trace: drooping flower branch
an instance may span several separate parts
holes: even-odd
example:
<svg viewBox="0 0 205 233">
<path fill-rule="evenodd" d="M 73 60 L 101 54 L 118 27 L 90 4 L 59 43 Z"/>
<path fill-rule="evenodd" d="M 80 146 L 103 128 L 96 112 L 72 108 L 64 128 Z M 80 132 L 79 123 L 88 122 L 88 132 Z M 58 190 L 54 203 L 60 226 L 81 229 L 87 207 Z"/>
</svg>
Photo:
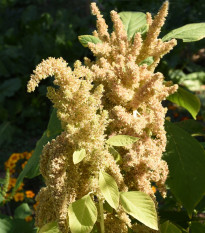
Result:
<svg viewBox="0 0 205 233">
<path fill-rule="evenodd" d="M 154 199 L 154 194 L 151 183 L 155 182 L 161 194 L 165 197 L 166 191 L 164 186 L 168 172 L 167 164 L 161 158 L 166 146 L 166 133 L 164 129 L 164 122 L 166 110 L 161 103 L 166 97 L 176 91 L 177 86 L 169 82 L 164 83 L 164 76 L 160 72 L 155 73 L 154 70 L 162 56 L 169 52 L 176 44 L 176 40 L 165 42 L 157 38 L 164 23 L 169 3 L 165 2 L 157 15 L 152 19 L 151 14 L 147 12 L 147 22 L 150 26 L 144 41 L 140 33 L 136 33 L 133 39 L 129 40 L 119 15 L 115 11 L 111 11 L 111 17 L 115 30 L 109 35 L 107 25 L 95 3 L 91 4 L 92 13 L 97 16 L 97 31 L 92 32 L 94 36 L 100 39 L 101 43 L 96 44 L 89 42 L 88 46 L 96 58 L 93 62 L 86 57 L 83 64 L 76 60 L 73 71 L 63 59 L 48 58 L 38 65 L 28 84 L 28 92 L 34 91 L 40 81 L 50 76 L 55 76 L 54 84 L 59 88 L 49 87 L 47 96 L 52 101 L 62 125 L 63 131 L 58 137 L 50 142 L 44 147 L 41 157 L 40 170 L 45 180 L 46 186 L 40 190 L 37 199 L 39 203 L 36 213 L 36 225 L 40 227 L 51 221 L 57 221 L 60 229 L 64 233 L 69 233 L 67 210 L 69 205 L 89 193 L 95 201 L 104 199 L 99 187 L 99 171 L 105 171 L 113 177 L 117 184 L 120 192 L 131 191 L 135 190 L 147 193 Z M 115 213 L 106 213 L 104 217 L 106 233 L 128 232 L 128 226 L 136 231 L 143 227 L 132 225 L 130 217 L 126 214 L 120 204 Z M 106 141 L 106 139 L 116 135 L 128 135 L 140 139 L 131 145 L 116 148 L 121 157 L 121 163 L 116 162 Z M 73 164 L 73 152 L 82 150 L 83 148 L 87 154 L 80 163 Z M 141 63 L 150 56 L 155 60 L 151 65 Z M 145 230 L 149 233 L 153 230 Z"/>
</svg>

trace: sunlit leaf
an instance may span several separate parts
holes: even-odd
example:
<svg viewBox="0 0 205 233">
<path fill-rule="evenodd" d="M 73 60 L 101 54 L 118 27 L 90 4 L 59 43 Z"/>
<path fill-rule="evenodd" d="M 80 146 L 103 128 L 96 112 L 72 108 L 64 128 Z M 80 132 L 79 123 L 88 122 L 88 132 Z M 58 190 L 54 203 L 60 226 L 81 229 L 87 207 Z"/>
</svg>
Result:
<svg viewBox="0 0 205 233">
<path fill-rule="evenodd" d="M 197 115 L 200 109 L 201 103 L 200 105 L 200 101 L 198 97 L 194 95 L 190 92 L 180 87 L 176 90 L 178 91 L 173 94 L 167 97 L 168 100 L 188 110 L 193 117 L 195 120 Z"/>
<path fill-rule="evenodd" d="M 149 66 L 150 65 L 154 62 L 154 61 L 153 57 L 149 57 L 147 58 L 141 62 L 140 61 L 139 66 L 146 64 Z"/>
<path fill-rule="evenodd" d="M 85 149 L 80 149 L 82 150 L 75 151 L 73 154 L 73 163 L 76 164 L 82 161 L 86 155 L 86 153 Z"/>
<path fill-rule="evenodd" d="M 136 191 L 132 191 L 128 192 L 122 192 L 120 195 L 120 201 L 125 211 L 136 219 L 145 225 L 155 230 L 158 230 L 158 222 L 156 210 L 155 205 L 153 201 L 150 196 L 142 192 Z"/>
<path fill-rule="evenodd" d="M 95 223 L 97 219 L 97 209 L 94 203 L 89 195 L 87 195 L 82 198 L 69 205 L 68 211 L 69 219 L 69 226 L 71 230 L 72 233 L 90 233 L 92 230 Z"/>
<path fill-rule="evenodd" d="M 83 36 L 78 36 L 78 38 L 80 42 L 84 47 L 88 47 L 88 43 L 90 42 L 95 44 L 100 43 L 102 43 L 102 41 L 98 38 L 94 36 L 90 35 L 81 35 Z"/>
<path fill-rule="evenodd" d="M 119 164 L 123 163 L 122 162 L 122 158 L 120 154 L 112 147 L 108 147 L 110 148 L 108 149 L 111 154 L 112 154 L 114 158 L 116 163 Z"/>
<path fill-rule="evenodd" d="M 61 233 L 58 227 L 58 224 L 55 222 L 51 222 L 46 224 L 41 228 L 40 229 L 38 233 Z"/>
<path fill-rule="evenodd" d="M 99 184 L 100 190 L 108 203 L 109 203 L 109 205 L 115 209 L 118 207 L 119 203 L 119 193 L 117 184 L 113 177 L 108 174 L 105 172 L 100 172 L 99 179 Z"/>
<path fill-rule="evenodd" d="M 200 40 L 204 38 L 205 36 L 205 23 L 194 23 L 192 24 L 188 24 L 186 25 L 171 31 L 172 32 L 170 32 L 162 38 L 163 41 L 167 41 L 173 38 L 180 39 L 182 39 L 184 43 L 185 42 L 191 42 Z"/>
<path fill-rule="evenodd" d="M 144 32 L 147 28 L 146 24 L 147 26 L 146 14 L 145 14 L 141 12 L 128 12 L 124 11 L 126 12 L 120 12 L 119 14 L 122 21 L 124 25 L 125 30 L 127 33 L 128 39 L 131 39 L 136 32 Z"/>
<path fill-rule="evenodd" d="M 126 135 L 115 135 L 117 136 L 113 136 L 109 138 L 106 142 L 111 145 L 114 146 L 126 146 L 132 144 L 138 140 L 139 138 Z"/>
</svg>

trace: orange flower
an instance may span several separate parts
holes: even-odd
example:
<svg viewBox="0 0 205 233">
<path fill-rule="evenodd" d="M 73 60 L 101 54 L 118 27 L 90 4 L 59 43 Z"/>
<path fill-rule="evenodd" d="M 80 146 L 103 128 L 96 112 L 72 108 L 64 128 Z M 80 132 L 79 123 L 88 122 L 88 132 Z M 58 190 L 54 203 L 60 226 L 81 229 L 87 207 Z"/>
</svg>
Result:
<svg viewBox="0 0 205 233">
<path fill-rule="evenodd" d="M 14 178 L 10 177 L 9 181 L 8 190 L 9 190 L 15 186 L 16 182 L 16 178 Z"/>
<path fill-rule="evenodd" d="M 29 190 L 24 193 L 26 193 L 26 197 L 28 198 L 32 198 L 36 195 L 35 194 L 33 191 Z"/>
<path fill-rule="evenodd" d="M 26 161 L 22 164 L 21 165 L 22 169 L 24 169 L 24 168 L 27 163 L 27 161 Z"/>
<path fill-rule="evenodd" d="M 27 161 L 32 155 L 32 153 L 27 153 L 26 157 Z"/>
<path fill-rule="evenodd" d="M 152 189 L 155 194 L 157 190 L 155 186 L 152 186 Z"/>
<path fill-rule="evenodd" d="M 21 183 L 18 189 L 16 190 L 18 191 L 22 190 L 24 185 L 24 183 Z"/>
<path fill-rule="evenodd" d="M 25 219 L 26 222 L 28 222 L 32 221 L 33 217 L 31 216 L 27 216 Z"/>
<path fill-rule="evenodd" d="M 23 201 L 24 199 L 24 193 L 17 192 L 14 196 L 14 199 L 17 203 L 19 201 Z"/>
<path fill-rule="evenodd" d="M 33 206 L 34 210 L 36 210 L 39 203 L 40 202 L 36 202 Z"/>
</svg>

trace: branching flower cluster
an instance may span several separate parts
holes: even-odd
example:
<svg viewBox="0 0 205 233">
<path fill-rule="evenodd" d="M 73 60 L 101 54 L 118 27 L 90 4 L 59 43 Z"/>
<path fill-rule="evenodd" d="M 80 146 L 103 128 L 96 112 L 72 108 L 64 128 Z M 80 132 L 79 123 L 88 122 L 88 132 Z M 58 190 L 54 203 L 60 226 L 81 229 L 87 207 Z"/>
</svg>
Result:
<svg viewBox="0 0 205 233">
<path fill-rule="evenodd" d="M 70 232 L 67 213 L 69 205 L 89 193 L 95 201 L 104 199 L 99 188 L 99 172 L 104 171 L 111 175 L 115 180 L 120 191 L 136 190 L 147 193 L 154 199 L 152 185 L 153 181 L 162 195 L 166 196 L 165 183 L 168 173 L 168 165 L 161 158 L 166 146 L 166 133 L 164 127 L 164 122 L 166 110 L 161 103 L 166 97 L 176 91 L 177 86 L 169 82 L 165 82 L 162 74 L 154 71 L 161 58 L 177 44 L 175 39 L 165 42 L 157 38 L 164 23 L 169 3 L 165 2 L 157 15 L 152 19 L 151 14 L 147 12 L 147 22 L 150 26 L 144 41 L 140 33 L 136 33 L 133 38 L 129 40 L 119 15 L 115 11 L 111 11 L 111 17 L 114 28 L 113 32 L 109 34 L 107 25 L 95 3 L 91 4 L 92 14 L 97 16 L 97 30 L 92 33 L 102 42 L 96 44 L 89 42 L 88 47 L 96 58 L 93 62 L 86 57 L 83 64 L 79 61 L 75 62 L 73 71 L 63 59 L 48 58 L 38 65 L 28 84 L 28 92 L 34 91 L 41 80 L 51 76 L 55 77 L 54 83 L 56 87 L 48 87 L 48 97 L 52 102 L 57 110 L 57 115 L 62 124 L 63 132 L 44 147 L 41 157 L 40 170 L 45 180 L 46 186 L 42 188 L 36 198 L 39 203 L 36 213 L 36 225 L 40 227 L 51 221 L 57 221 L 60 229 L 64 233 Z M 142 226 L 132 225 L 130 218 L 120 206 L 115 212 L 104 214 L 106 233 L 112 233 L 128 232 L 128 226 L 137 232 L 143 232 Z M 133 145 L 116 148 L 122 159 L 120 163 L 116 162 L 106 142 L 107 139 L 116 135 L 127 135 L 140 138 Z M 85 149 L 86 157 L 79 163 L 73 164 L 73 152 Z M 153 57 L 154 61 L 151 65 L 143 64 L 144 60 L 149 57 Z M 152 232 L 143 226 L 144 232 Z"/>
</svg>

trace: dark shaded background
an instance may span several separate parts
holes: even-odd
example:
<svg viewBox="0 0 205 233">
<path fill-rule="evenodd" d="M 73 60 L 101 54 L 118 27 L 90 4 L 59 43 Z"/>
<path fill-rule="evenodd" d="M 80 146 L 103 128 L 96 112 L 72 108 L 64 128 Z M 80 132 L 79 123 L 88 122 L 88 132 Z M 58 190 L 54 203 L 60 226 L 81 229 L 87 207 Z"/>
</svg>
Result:
<svg viewBox="0 0 205 233">
<path fill-rule="evenodd" d="M 43 81 L 39 87 L 34 93 L 30 94 L 26 93 L 26 85 L 32 72 L 40 61 L 50 56 L 57 57 L 62 57 L 70 63 L 71 67 L 76 58 L 81 60 L 85 56 L 90 56 L 88 49 L 82 47 L 78 40 L 78 35 L 89 34 L 95 29 L 95 17 L 90 15 L 90 0 L 1 0 L 0 1 L 0 169 L 3 168 L 3 163 L 12 152 L 21 152 L 34 149 L 36 141 L 39 139 L 47 124 L 51 107 L 50 103 L 46 97 L 46 86 L 51 83 L 51 79 Z M 193 59 L 193 54 L 197 54 L 200 49 L 205 47 L 204 40 L 194 43 L 183 43 L 179 41 L 178 45 L 171 54 L 166 56 L 158 68 L 168 77 L 169 69 L 180 69 L 187 73 L 199 71 L 205 71 L 203 54 L 197 59 Z M 205 0 L 181 0 L 179 1 L 170 1 L 170 9 L 168 19 L 161 34 L 164 35 L 170 30 L 184 25 L 190 23 L 204 22 Z M 138 11 L 156 13 L 164 1 L 158 0 L 97 0 L 97 4 L 106 18 L 108 24 L 112 27 L 109 16 L 109 12 L 113 9 L 117 11 Z"/>
</svg>

